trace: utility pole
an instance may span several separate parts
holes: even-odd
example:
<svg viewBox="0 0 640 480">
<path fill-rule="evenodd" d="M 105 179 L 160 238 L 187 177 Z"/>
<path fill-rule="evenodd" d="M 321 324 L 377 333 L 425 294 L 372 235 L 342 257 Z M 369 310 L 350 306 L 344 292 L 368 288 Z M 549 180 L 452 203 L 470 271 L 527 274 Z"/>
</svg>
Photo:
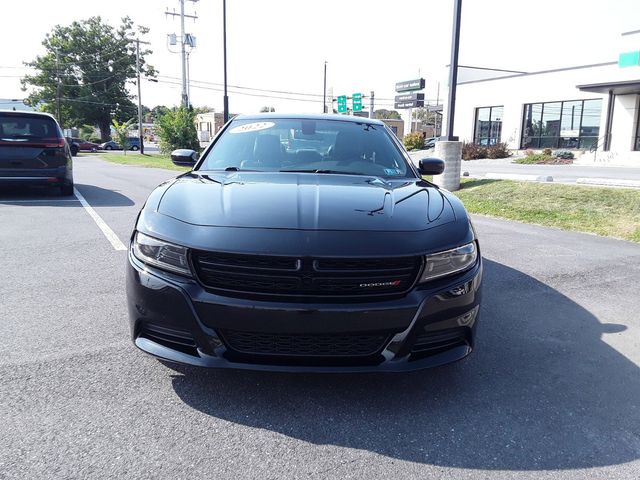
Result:
<svg viewBox="0 0 640 480">
<path fill-rule="evenodd" d="M 140 43 L 149 44 L 149 42 L 145 42 L 140 40 L 141 39 L 135 38 L 136 46 L 136 64 L 137 78 L 138 100 L 138 128 L 140 148 L 140 154 L 144 154 L 144 139 L 142 121 L 142 113 L 141 90 L 141 79 L 140 56 Z"/>
<path fill-rule="evenodd" d="M 374 91 L 371 91 L 370 94 L 370 105 L 369 118 L 374 118 Z"/>
<path fill-rule="evenodd" d="M 226 26 L 226 0 L 223 0 L 223 51 L 224 73 L 224 84 L 223 113 L 224 123 L 226 124 L 229 119 L 229 106 L 228 102 L 227 81 L 227 59 Z"/>
<path fill-rule="evenodd" d="M 55 50 L 56 60 L 56 117 L 59 124 L 62 125 L 61 118 L 60 104 L 61 98 L 60 100 L 61 94 L 61 87 L 59 71 L 59 54 L 57 46 Z"/>
<path fill-rule="evenodd" d="M 327 61 L 325 61 L 324 64 L 324 73 L 323 94 L 323 113 L 327 113 L 326 93 L 327 71 Z"/>
<path fill-rule="evenodd" d="M 186 43 L 185 30 L 185 18 L 192 18 L 194 21 L 198 18 L 196 14 L 185 14 L 185 1 L 190 1 L 194 3 L 200 0 L 179 0 L 180 6 L 180 13 L 165 11 L 165 15 L 170 15 L 174 17 L 179 16 L 180 18 L 180 27 L 181 59 L 182 79 L 181 105 L 188 108 L 190 104 L 187 86 L 187 61 L 186 57 L 187 53 L 185 47 Z"/>
</svg>

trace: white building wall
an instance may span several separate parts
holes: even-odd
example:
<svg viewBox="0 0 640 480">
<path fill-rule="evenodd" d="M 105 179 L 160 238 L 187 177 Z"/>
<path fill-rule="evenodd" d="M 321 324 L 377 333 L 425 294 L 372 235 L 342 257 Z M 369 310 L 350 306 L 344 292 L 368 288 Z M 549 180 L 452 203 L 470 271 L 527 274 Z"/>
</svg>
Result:
<svg viewBox="0 0 640 480">
<path fill-rule="evenodd" d="M 473 142 L 475 115 L 475 109 L 479 107 L 504 106 L 501 140 L 508 143 L 510 149 L 518 149 L 520 145 L 524 104 L 530 103 L 594 99 L 601 98 L 603 102 L 600 126 L 600 136 L 604 135 L 607 109 L 607 95 L 578 91 L 577 85 L 640 79 L 640 67 L 621 69 L 615 64 L 608 65 L 564 70 L 552 72 L 521 75 L 497 79 L 458 84 L 456 99 L 456 112 L 454 133 L 461 141 Z M 618 114 L 632 116 L 628 103 L 625 111 Z M 618 127 L 614 121 L 613 138 Z M 629 129 L 628 140 L 632 136 Z"/>
<path fill-rule="evenodd" d="M 639 97 L 636 93 L 631 95 L 617 95 L 614 104 L 612 122 L 614 128 L 612 131 L 610 146 L 611 151 L 628 151 L 634 149 L 635 131 L 636 123 L 638 116 L 638 101 Z"/>
</svg>

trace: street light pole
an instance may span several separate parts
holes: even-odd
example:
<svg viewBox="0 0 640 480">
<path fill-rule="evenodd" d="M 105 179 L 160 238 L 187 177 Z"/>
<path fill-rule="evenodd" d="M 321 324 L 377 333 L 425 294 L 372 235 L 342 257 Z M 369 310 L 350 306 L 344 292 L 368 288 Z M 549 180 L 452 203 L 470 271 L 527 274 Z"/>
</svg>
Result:
<svg viewBox="0 0 640 480">
<path fill-rule="evenodd" d="M 327 61 L 325 61 L 324 64 L 324 74 L 323 95 L 323 113 L 327 113 L 326 94 L 327 71 Z"/>
<path fill-rule="evenodd" d="M 136 38 L 136 64 L 137 78 L 138 100 L 138 130 L 140 154 L 144 154 L 144 139 L 142 123 L 142 113 L 141 90 L 140 61 L 140 40 Z"/>
<path fill-rule="evenodd" d="M 452 141 L 458 141 L 458 137 L 453 136 L 454 130 L 455 107 L 457 80 L 459 45 L 461 16 L 462 0 L 454 0 L 454 8 L 451 56 L 449 79 L 448 105 L 447 110 L 447 131 L 446 136 L 442 137 L 443 140 Z"/>
<path fill-rule="evenodd" d="M 229 119 L 229 106 L 228 102 L 227 81 L 227 55 L 226 32 L 226 0 L 223 0 L 223 45 L 224 55 L 223 53 L 224 61 L 224 96 L 223 103 L 224 113 L 223 111 L 225 125 Z"/>
</svg>

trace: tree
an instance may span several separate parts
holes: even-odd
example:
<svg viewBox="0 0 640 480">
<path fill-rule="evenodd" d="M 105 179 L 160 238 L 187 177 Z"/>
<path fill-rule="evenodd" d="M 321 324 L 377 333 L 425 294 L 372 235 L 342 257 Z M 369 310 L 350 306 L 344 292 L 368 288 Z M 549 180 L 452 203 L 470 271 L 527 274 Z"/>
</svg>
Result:
<svg viewBox="0 0 640 480">
<path fill-rule="evenodd" d="M 125 156 L 129 147 L 129 129 L 135 119 L 131 119 L 126 122 L 119 122 L 115 119 L 113 119 L 112 123 L 115 133 L 116 141 L 120 146 L 123 149 Z"/>
<path fill-rule="evenodd" d="M 374 117 L 377 119 L 401 119 L 401 118 L 400 114 L 395 110 L 379 109 L 374 111 Z"/>
<path fill-rule="evenodd" d="M 180 107 L 171 109 L 156 121 L 156 130 L 160 139 L 160 149 L 163 153 L 167 154 L 175 149 L 182 148 L 191 149 L 197 151 L 200 149 L 195 123 L 195 112 L 191 109 L 184 107 Z"/>
<path fill-rule="evenodd" d="M 421 107 L 422 108 L 417 108 L 413 110 L 412 115 L 413 118 L 419 120 L 426 125 L 434 125 L 437 117 L 437 112 L 430 112 L 427 108 Z"/>
<path fill-rule="evenodd" d="M 134 36 L 148 34 L 149 28 L 134 25 L 130 17 L 124 17 L 120 26 L 116 28 L 104 23 L 100 17 L 92 17 L 86 20 L 75 21 L 69 26 L 55 26 L 42 43 L 46 53 L 25 64 L 36 69 L 35 74 L 25 76 L 22 80 L 22 86 L 25 91 L 32 87 L 27 100 L 32 105 L 42 105 L 43 110 L 57 115 L 62 125 L 95 125 L 99 127 L 103 141 L 109 140 L 111 118 L 122 122 L 136 115 L 137 109 L 127 89 L 127 83 L 133 81 L 137 74 Z M 140 49 L 141 73 L 146 76 L 155 76 L 155 69 L 145 63 L 145 56 L 152 52 L 147 49 Z"/>
<path fill-rule="evenodd" d="M 271 106 L 272 107 L 267 106 L 263 106 L 260 110 L 261 113 L 274 112 L 275 112 L 275 108 Z"/>
</svg>

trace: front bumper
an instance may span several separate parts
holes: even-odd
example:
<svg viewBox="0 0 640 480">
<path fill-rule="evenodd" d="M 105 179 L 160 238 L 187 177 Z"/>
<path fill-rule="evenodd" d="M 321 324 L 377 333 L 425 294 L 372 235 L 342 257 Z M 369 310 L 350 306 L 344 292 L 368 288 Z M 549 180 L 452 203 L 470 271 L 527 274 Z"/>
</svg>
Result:
<svg viewBox="0 0 640 480">
<path fill-rule="evenodd" d="M 127 271 L 127 293 L 131 332 L 135 345 L 142 350 L 161 359 L 195 366 L 294 372 L 393 372 L 417 370 L 453 362 L 467 356 L 473 349 L 481 295 L 482 262 L 480 257 L 473 268 L 461 274 L 416 287 L 404 296 L 380 301 L 319 303 L 278 302 L 226 297 L 206 291 L 196 281 L 158 270 L 143 264 L 129 252 Z M 224 332 L 230 330 L 260 334 L 304 335 L 309 336 L 328 334 L 338 337 L 374 332 L 385 337 L 376 353 L 363 356 L 314 356 L 259 354 L 237 351 L 225 338 Z"/>
</svg>

